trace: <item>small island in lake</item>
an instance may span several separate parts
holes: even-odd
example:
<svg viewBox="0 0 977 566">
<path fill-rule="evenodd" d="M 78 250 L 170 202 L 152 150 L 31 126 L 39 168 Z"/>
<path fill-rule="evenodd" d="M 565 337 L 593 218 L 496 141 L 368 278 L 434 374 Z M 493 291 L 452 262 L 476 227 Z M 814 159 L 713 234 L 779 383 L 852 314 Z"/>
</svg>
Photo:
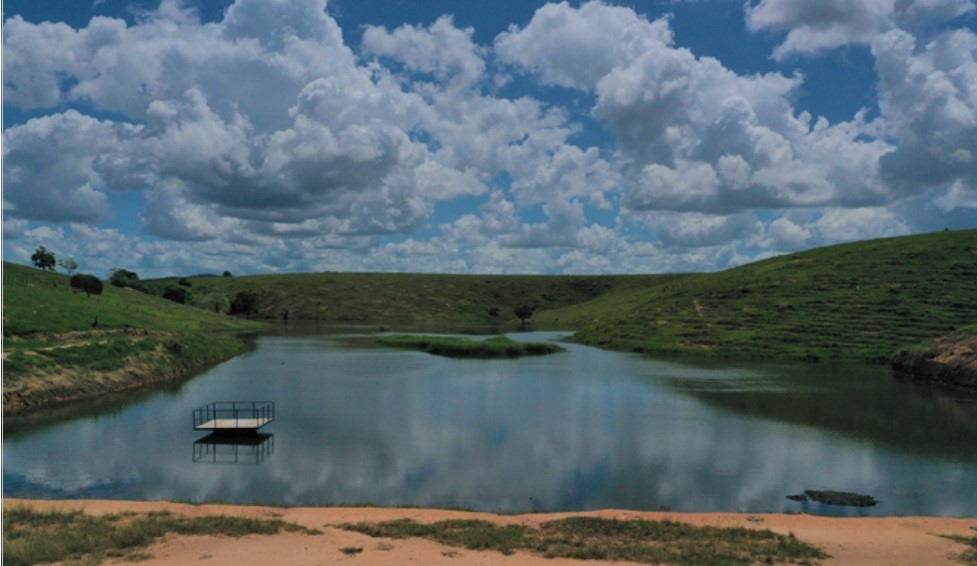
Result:
<svg viewBox="0 0 977 566">
<path fill-rule="evenodd" d="M 394 335 L 380 338 L 377 343 L 386 346 L 420 350 L 431 354 L 459 358 L 515 358 L 525 356 L 546 355 L 565 351 L 561 346 L 546 342 L 525 343 L 515 341 L 503 335 L 481 340 L 453 337 L 414 335 Z"/>
</svg>

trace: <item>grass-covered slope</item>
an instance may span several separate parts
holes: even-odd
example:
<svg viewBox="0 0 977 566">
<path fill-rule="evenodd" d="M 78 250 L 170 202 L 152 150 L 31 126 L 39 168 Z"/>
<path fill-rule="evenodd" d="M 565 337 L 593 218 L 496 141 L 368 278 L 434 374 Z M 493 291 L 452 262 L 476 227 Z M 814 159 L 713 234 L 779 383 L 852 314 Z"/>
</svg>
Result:
<svg viewBox="0 0 977 566">
<path fill-rule="evenodd" d="M 524 276 L 361 273 L 312 273 L 227 277 L 186 277 L 189 304 L 209 309 L 227 310 L 235 295 L 243 291 L 253 292 L 258 300 L 254 317 L 267 319 L 318 320 L 341 322 L 367 322 L 379 324 L 406 323 L 473 323 L 510 324 L 518 322 L 512 310 L 519 305 L 532 305 L 540 310 L 557 308 L 588 301 L 612 289 L 643 287 L 658 281 L 667 280 L 672 276 Z M 178 278 L 143 281 L 148 290 L 161 295 L 167 287 L 178 285 Z"/>
<path fill-rule="evenodd" d="M 718 273 L 692 274 L 652 284 L 646 288 L 612 291 L 589 302 L 537 314 L 536 320 L 542 323 L 556 321 L 577 329 L 576 341 L 614 349 L 655 353 L 689 353 L 720 356 L 883 361 L 903 348 L 940 336 L 977 320 L 977 229 L 884 239 L 840 245 L 777 257 Z"/>
<path fill-rule="evenodd" d="M 257 328 L 255 323 L 184 306 L 132 290 L 105 285 L 102 295 L 90 295 L 70 289 L 68 276 L 4 262 L 3 269 L 3 391 L 4 415 L 8 416 L 66 401 L 92 397 L 109 392 L 120 391 L 183 376 L 246 351 L 247 346 L 235 333 Z"/>
</svg>

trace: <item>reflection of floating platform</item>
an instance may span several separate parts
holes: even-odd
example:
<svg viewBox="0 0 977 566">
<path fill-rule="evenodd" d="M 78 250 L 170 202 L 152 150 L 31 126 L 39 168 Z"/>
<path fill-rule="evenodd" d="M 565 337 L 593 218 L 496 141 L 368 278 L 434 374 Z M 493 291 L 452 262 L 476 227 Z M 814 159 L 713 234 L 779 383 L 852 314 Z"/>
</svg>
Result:
<svg viewBox="0 0 977 566">
<path fill-rule="evenodd" d="M 194 442 L 192 459 L 194 463 L 233 464 L 258 464 L 274 452 L 274 435 L 265 433 L 237 435 L 216 432 Z"/>
<path fill-rule="evenodd" d="M 208 404 L 193 411 L 193 426 L 194 430 L 235 433 L 248 432 L 254 433 L 259 429 L 274 420 L 275 412 L 275 406 L 273 402 L 229 401 L 222 401 Z"/>
</svg>

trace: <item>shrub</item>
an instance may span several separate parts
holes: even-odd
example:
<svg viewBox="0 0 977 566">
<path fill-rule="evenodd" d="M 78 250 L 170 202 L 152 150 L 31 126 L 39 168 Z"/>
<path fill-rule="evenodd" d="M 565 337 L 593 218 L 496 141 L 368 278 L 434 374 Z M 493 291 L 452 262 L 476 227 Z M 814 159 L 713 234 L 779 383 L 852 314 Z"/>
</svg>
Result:
<svg viewBox="0 0 977 566">
<path fill-rule="evenodd" d="M 139 280 L 139 276 L 134 272 L 119 268 L 114 268 L 111 272 L 111 276 L 110 281 L 112 285 L 119 287 L 126 287 L 128 286 L 133 287 Z"/>
<path fill-rule="evenodd" d="M 185 288 L 176 286 L 168 286 L 163 293 L 163 298 L 182 304 L 185 304 L 187 300 L 187 291 Z"/>
<path fill-rule="evenodd" d="M 70 278 L 70 287 L 85 292 L 89 298 L 92 294 L 101 294 L 103 289 L 103 284 L 101 280 L 94 275 L 86 274 L 76 274 Z"/>
<path fill-rule="evenodd" d="M 248 316 L 257 310 L 257 296 L 254 292 L 245 290 L 238 292 L 232 300 L 230 306 L 230 314 L 234 315 L 239 314 L 244 314 Z"/>
</svg>

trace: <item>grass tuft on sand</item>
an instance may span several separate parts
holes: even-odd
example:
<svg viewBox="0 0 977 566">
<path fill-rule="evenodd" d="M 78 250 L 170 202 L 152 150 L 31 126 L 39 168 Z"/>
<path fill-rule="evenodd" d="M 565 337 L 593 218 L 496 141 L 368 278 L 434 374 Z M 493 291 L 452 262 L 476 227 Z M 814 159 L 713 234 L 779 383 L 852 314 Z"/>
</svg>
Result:
<svg viewBox="0 0 977 566">
<path fill-rule="evenodd" d="M 971 536 L 951 535 L 943 535 L 945 538 L 959 542 L 969 547 L 963 552 L 957 556 L 962 563 L 974 566 L 977 566 L 977 527 L 971 527 L 975 534 Z"/>
<path fill-rule="evenodd" d="M 665 563 L 680 565 L 779 563 L 807 564 L 828 557 L 822 550 L 797 540 L 793 535 L 784 536 L 765 529 L 697 527 L 673 521 L 619 520 L 590 517 L 572 517 L 543 523 L 538 529 L 517 525 L 501 525 L 479 520 L 452 520 L 426 524 L 407 519 L 377 523 L 344 524 L 341 528 L 379 538 L 426 538 L 446 545 L 476 550 L 496 550 L 506 555 L 522 549 L 549 558 L 568 558 L 586 560 L 621 560 L 652 564 Z"/>
<path fill-rule="evenodd" d="M 282 531 L 318 534 L 318 532 L 276 519 L 258 519 L 224 516 L 184 517 L 167 512 L 113 514 L 102 516 L 90 516 L 81 511 L 38 511 L 28 508 L 13 507 L 3 510 L 3 566 L 15 566 L 85 559 L 85 563 L 98 563 L 107 558 L 121 558 L 132 561 L 145 559 L 149 556 L 142 550 L 168 534 L 240 537 L 255 534 L 272 535 Z"/>
</svg>

